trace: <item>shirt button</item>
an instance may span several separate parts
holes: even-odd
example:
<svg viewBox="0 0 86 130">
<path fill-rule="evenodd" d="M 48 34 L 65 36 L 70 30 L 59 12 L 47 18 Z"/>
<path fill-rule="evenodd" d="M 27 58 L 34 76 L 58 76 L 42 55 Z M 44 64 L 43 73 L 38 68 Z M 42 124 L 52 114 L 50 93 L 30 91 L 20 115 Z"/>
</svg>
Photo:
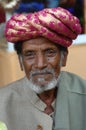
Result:
<svg viewBox="0 0 86 130">
<path fill-rule="evenodd" d="M 41 125 L 37 125 L 37 130 L 43 130 L 43 127 Z"/>
</svg>

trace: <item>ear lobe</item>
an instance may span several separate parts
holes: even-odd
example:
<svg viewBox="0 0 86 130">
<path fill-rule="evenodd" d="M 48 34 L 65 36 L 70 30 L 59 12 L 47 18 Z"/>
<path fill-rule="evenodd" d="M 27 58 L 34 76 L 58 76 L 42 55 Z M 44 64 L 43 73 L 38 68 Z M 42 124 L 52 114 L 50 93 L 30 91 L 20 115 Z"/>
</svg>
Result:
<svg viewBox="0 0 86 130">
<path fill-rule="evenodd" d="M 19 54 L 18 57 L 21 70 L 23 71 L 22 59 L 22 58 Z"/>
<path fill-rule="evenodd" d="M 64 52 L 63 55 L 62 61 L 62 65 L 63 67 L 67 65 L 66 64 L 68 52 Z"/>
</svg>

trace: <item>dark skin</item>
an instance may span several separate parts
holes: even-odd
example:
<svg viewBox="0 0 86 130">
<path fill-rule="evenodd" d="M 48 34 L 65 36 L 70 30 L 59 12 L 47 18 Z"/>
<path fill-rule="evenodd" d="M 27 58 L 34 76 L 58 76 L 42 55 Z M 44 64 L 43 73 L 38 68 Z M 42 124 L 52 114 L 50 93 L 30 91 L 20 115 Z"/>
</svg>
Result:
<svg viewBox="0 0 86 130">
<path fill-rule="evenodd" d="M 52 68 L 53 68 L 55 72 L 55 75 L 57 78 L 60 72 L 60 65 L 59 67 L 60 59 L 61 57 L 59 48 L 54 44 L 48 40 L 44 38 L 40 37 L 33 39 L 23 42 L 22 47 L 22 60 L 24 67 L 26 75 L 29 80 L 30 76 L 30 72 L 33 70 L 36 70 L 37 69 L 41 70 L 45 68 L 51 69 Z M 38 95 L 43 102 L 48 106 L 50 106 L 52 102 L 53 102 L 56 97 L 56 88 L 46 91 L 42 92 L 44 93 L 38 94 Z M 37 83 L 40 87 L 42 87 L 48 83 L 53 77 L 53 75 L 51 74 L 46 73 L 44 74 L 41 73 L 38 75 L 33 76 L 33 81 Z M 40 82 L 37 80 L 40 76 L 41 77 L 45 79 L 45 81 L 44 82 Z M 63 61 L 62 65 L 65 66 L 67 55 L 65 55 Z"/>
</svg>

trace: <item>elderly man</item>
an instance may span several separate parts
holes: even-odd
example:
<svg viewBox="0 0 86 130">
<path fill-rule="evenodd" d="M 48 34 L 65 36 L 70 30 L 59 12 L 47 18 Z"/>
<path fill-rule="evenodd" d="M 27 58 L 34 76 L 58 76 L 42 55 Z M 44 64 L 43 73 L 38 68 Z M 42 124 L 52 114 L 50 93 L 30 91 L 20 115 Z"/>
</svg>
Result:
<svg viewBox="0 0 86 130">
<path fill-rule="evenodd" d="M 61 67 L 66 65 L 66 61 L 68 53 L 67 47 L 72 44 L 72 40 L 76 38 L 81 32 L 81 27 L 78 19 L 71 14 L 66 10 L 59 7 L 58 8 L 48 9 L 43 10 L 38 12 L 25 15 L 26 14 L 16 14 L 7 22 L 6 27 L 6 35 L 7 41 L 13 42 L 14 46 L 19 58 L 21 69 L 25 71 L 26 77 L 15 82 L 5 87 L 0 90 L 0 120 L 4 122 L 7 126 L 9 130 L 86 130 L 86 82 L 78 76 L 68 72 L 62 72 Z"/>
</svg>

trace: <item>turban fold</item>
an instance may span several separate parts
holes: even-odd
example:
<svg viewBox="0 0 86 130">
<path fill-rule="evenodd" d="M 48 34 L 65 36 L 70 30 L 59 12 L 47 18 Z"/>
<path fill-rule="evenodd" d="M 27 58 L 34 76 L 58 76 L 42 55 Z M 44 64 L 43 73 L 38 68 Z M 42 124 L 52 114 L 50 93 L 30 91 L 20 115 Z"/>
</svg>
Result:
<svg viewBox="0 0 86 130">
<path fill-rule="evenodd" d="M 46 38 L 53 42 L 61 45 L 65 47 L 67 47 L 71 45 L 72 44 L 72 40 L 76 39 L 77 35 L 81 33 L 81 27 L 78 18 L 74 16 L 68 11 L 67 10 L 60 7 L 56 8 L 47 8 L 42 10 L 38 12 L 26 14 L 16 14 L 11 17 L 8 21 L 6 25 L 5 36 L 6 34 L 7 41 L 14 43 L 17 43 L 19 41 L 24 41 L 41 36 Z"/>
</svg>

